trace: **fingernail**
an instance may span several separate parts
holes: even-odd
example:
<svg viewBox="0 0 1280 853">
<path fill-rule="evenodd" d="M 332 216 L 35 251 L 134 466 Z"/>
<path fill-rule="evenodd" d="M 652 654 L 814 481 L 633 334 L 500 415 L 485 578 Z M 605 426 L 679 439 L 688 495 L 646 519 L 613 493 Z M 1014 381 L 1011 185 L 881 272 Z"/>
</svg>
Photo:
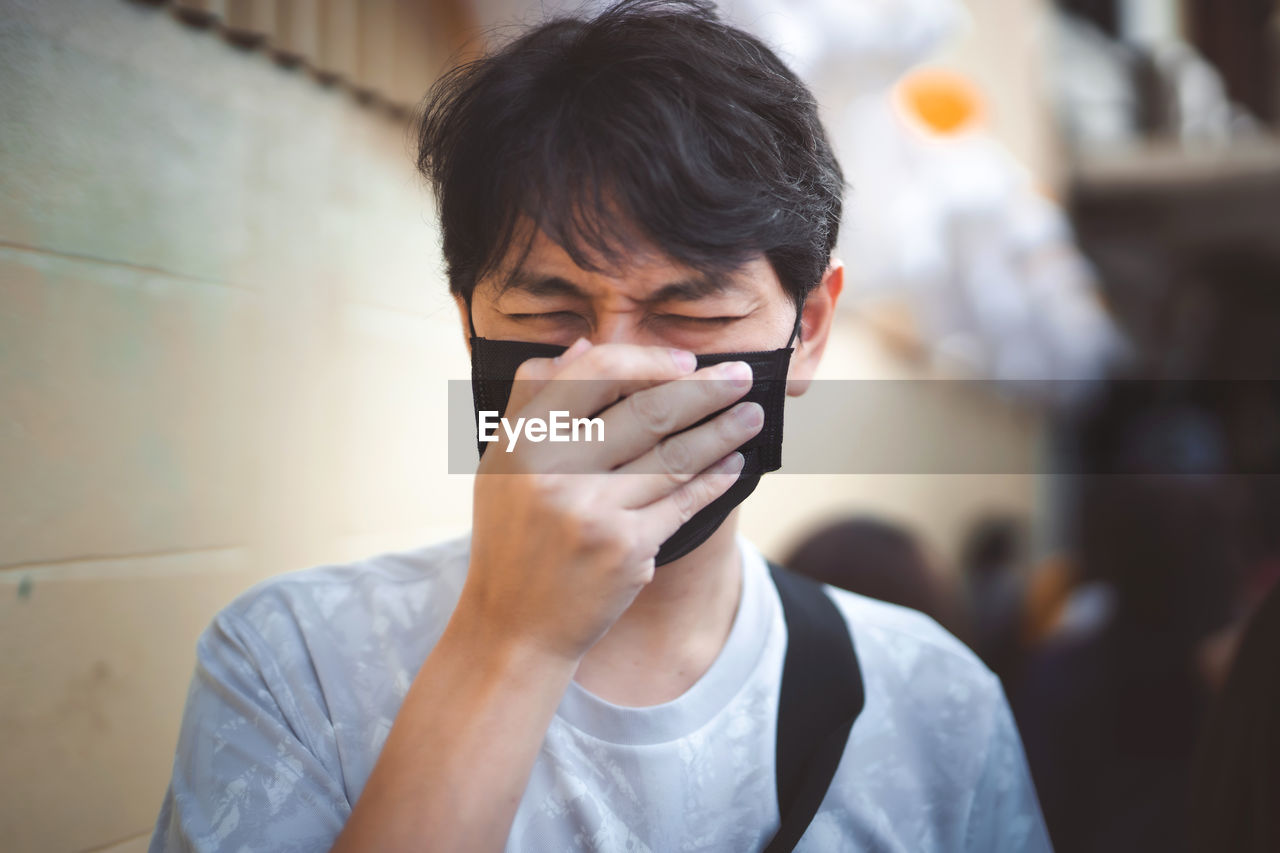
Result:
<svg viewBox="0 0 1280 853">
<path fill-rule="evenodd" d="M 743 361 L 726 362 L 718 367 L 718 373 L 720 377 L 730 382 L 732 386 L 739 389 L 748 387 L 752 384 L 753 374 L 749 365 Z"/>
<path fill-rule="evenodd" d="M 681 371 L 686 373 L 691 372 L 696 369 L 696 356 L 692 353 L 688 351 L 677 349 L 671 349 L 670 351 L 674 362 Z"/>
<path fill-rule="evenodd" d="M 752 428 L 759 427 L 763 422 L 764 417 L 763 408 L 758 404 L 754 402 L 747 402 L 739 405 L 733 410 L 733 418 L 745 427 Z"/>
<path fill-rule="evenodd" d="M 716 473 L 721 474 L 735 474 L 742 470 L 745 461 L 743 455 L 738 452 L 734 452 L 716 464 Z"/>
</svg>

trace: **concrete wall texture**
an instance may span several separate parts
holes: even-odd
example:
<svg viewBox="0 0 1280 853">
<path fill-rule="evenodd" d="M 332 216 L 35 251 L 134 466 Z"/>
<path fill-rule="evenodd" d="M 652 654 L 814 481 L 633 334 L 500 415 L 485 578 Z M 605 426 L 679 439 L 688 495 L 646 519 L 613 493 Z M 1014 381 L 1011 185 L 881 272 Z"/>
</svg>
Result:
<svg viewBox="0 0 1280 853">
<path fill-rule="evenodd" d="M 143 850 L 166 784 L 197 636 L 217 610 L 250 584 L 276 573 L 429 542 L 468 528 L 471 482 L 445 472 L 446 379 L 469 375 L 462 334 L 441 274 L 432 204 L 413 170 L 404 124 L 359 104 L 348 94 L 179 24 L 163 9 L 117 0 L 0 0 L 0 615 L 0 845 L 11 851 Z M 944 548 L 978 507 L 1027 507 L 1034 492 L 1028 477 L 768 478 L 744 511 L 745 529 L 767 550 L 779 549 L 803 523 L 840 510 L 873 509 L 914 522 Z M 909 375 L 853 325 L 837 336 L 830 375 Z M 994 441 L 1034 441 L 1034 424 L 1009 413 L 981 416 Z"/>
</svg>

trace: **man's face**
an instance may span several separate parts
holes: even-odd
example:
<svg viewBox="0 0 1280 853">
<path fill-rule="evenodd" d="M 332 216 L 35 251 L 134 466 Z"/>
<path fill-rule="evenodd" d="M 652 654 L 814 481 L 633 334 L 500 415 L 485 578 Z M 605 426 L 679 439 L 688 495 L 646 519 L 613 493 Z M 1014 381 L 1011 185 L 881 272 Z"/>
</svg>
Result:
<svg viewBox="0 0 1280 853">
<path fill-rule="evenodd" d="M 730 274 L 711 277 L 679 265 L 655 251 L 634 253 L 615 269 L 595 273 L 579 267 L 565 250 L 539 231 L 528 254 L 514 271 L 508 266 L 478 282 L 471 307 L 478 336 L 566 345 L 583 336 L 595 344 L 618 343 L 671 346 L 698 352 L 769 350 L 785 346 L 795 322 L 795 308 L 763 254 Z"/>
<path fill-rule="evenodd" d="M 470 311 L 477 337 L 568 345 L 583 336 L 594 344 L 621 343 L 670 346 L 701 353 L 772 350 L 787 346 L 796 320 L 796 307 L 763 253 L 729 274 L 708 276 L 674 262 L 656 250 L 635 252 L 619 265 L 602 264 L 603 272 L 581 269 L 564 249 L 538 231 L 526 256 L 513 271 L 510 261 L 477 283 Z M 836 264 L 806 302 L 804 346 L 798 340 L 795 366 L 807 377 L 813 370 L 806 363 L 821 351 L 814 338 L 819 331 L 823 342 L 830 318 L 828 310 L 839 290 L 839 268 Z M 464 326 L 467 321 L 465 304 L 460 304 Z"/>
</svg>

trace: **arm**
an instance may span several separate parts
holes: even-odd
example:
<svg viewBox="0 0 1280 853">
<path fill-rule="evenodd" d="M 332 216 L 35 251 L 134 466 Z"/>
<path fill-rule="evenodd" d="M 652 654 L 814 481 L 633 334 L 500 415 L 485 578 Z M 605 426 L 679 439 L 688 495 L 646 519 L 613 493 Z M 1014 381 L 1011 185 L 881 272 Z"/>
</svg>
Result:
<svg viewBox="0 0 1280 853">
<path fill-rule="evenodd" d="M 576 666 L 571 661 L 541 653 L 531 646 L 499 641 L 476 628 L 479 622 L 458 611 L 410 688 L 359 803 L 333 849 L 337 853 L 372 850 L 501 850 L 543 738 Z"/>
<path fill-rule="evenodd" d="M 663 348 L 615 346 L 592 349 L 582 341 L 557 361 L 536 360 L 523 366 L 508 410 L 534 417 L 559 408 L 582 416 L 604 411 L 605 436 L 617 438 L 611 445 L 569 447 L 547 443 L 523 445 L 512 453 L 486 452 L 476 479 L 471 561 L 461 599 L 442 637 L 415 678 L 367 784 L 333 851 L 414 850 L 498 851 L 503 847 L 548 726 L 582 656 L 603 635 L 652 576 L 658 546 L 690 516 L 724 492 L 736 479 L 742 458 L 731 452 L 760 428 L 745 429 L 728 413 L 675 438 L 668 435 L 733 402 L 751 382 L 675 382 L 693 371 Z M 550 382 L 554 379 L 594 378 L 591 382 Z M 728 454 L 730 464 L 713 467 Z"/>
</svg>

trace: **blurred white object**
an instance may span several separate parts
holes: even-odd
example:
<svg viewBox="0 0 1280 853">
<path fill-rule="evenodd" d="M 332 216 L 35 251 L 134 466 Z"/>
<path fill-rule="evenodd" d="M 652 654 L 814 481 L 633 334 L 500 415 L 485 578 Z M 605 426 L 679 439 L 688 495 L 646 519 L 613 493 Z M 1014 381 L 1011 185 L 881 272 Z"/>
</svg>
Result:
<svg viewBox="0 0 1280 853">
<path fill-rule="evenodd" d="M 1079 585 L 1073 590 L 1065 603 L 1053 633 L 1054 638 L 1063 641 L 1081 641 L 1097 635 L 1110 624 L 1116 610 L 1116 594 L 1113 586 L 1101 581 L 1091 581 Z"/>
<path fill-rule="evenodd" d="M 938 140 L 925 138 L 905 127 L 901 118 L 893 117 L 899 123 L 899 170 L 879 176 L 885 196 L 853 224 L 865 230 L 852 236 L 851 268 L 873 251 L 881 256 L 877 271 L 880 290 L 907 295 L 936 358 L 961 365 L 978 375 L 1000 380 L 1084 380 L 1097 378 L 1120 351 L 1119 337 L 1097 298 L 1091 270 L 1074 246 L 1069 226 L 1059 208 L 1036 191 L 1030 176 L 999 143 L 978 131 Z M 1039 385 L 1023 387 L 1054 400 L 1071 386 Z"/>
<path fill-rule="evenodd" d="M 1126 41 L 1136 44 L 1153 45 L 1179 39 L 1182 26 L 1182 0 L 1120 0 L 1116 8 L 1118 15 L 1118 29 Z"/>
<path fill-rule="evenodd" d="M 907 70 L 935 54 L 969 22 L 968 11 L 956 0 L 789 0 L 785 5 L 773 0 L 723 0 L 719 4 L 727 19 L 765 39 L 818 94 L 820 103 L 833 108 L 843 99 L 832 98 L 840 91 L 851 94 L 885 90 Z"/>
<path fill-rule="evenodd" d="M 1114 41 L 1091 23 L 1056 10 L 1050 17 L 1052 35 L 1049 74 L 1059 124 L 1070 147 L 1079 150 L 1094 148 L 1112 149 L 1135 145 L 1140 134 L 1137 126 L 1138 96 L 1132 74 L 1133 52 Z"/>
<path fill-rule="evenodd" d="M 1154 74 L 1159 111 L 1166 123 L 1155 131 L 1188 146 L 1220 143 L 1258 131 L 1258 122 L 1231 102 L 1220 74 L 1182 35 L 1170 0 L 1130 0 L 1121 7 L 1124 41 L 1117 41 L 1082 19 L 1057 11 L 1051 16 L 1053 44 L 1050 78 L 1059 121 L 1070 147 L 1081 153 L 1114 151 L 1137 147 L 1142 141 L 1137 119 L 1143 108 L 1135 80 L 1138 67 L 1148 62 Z"/>
<path fill-rule="evenodd" d="M 731 18 L 781 50 L 813 87 L 826 112 L 829 127 L 850 187 L 839 250 L 851 282 L 846 301 L 856 307 L 881 299 L 906 302 L 925 348 L 937 360 L 978 376 L 1004 380 L 1095 379 L 1122 350 L 1119 336 L 1099 301 L 1092 272 L 1074 245 L 1070 228 L 1059 208 L 1038 191 L 1031 177 L 1009 151 L 973 121 L 942 135 L 921 122 L 893 89 L 906 74 L 935 55 L 970 22 L 966 9 L 954 0 L 798 0 L 783 8 L 767 0 L 737 0 L 724 4 Z M 1133 113 L 1122 78 L 1105 65 L 1081 91 L 1118 101 L 1118 107 L 1099 113 L 1117 136 L 1132 133 L 1121 117 Z M 1057 399 L 1070 385 L 1033 384 L 1016 388 Z"/>
<path fill-rule="evenodd" d="M 1184 146 L 1225 143 L 1234 138 L 1251 134 L 1260 129 L 1257 121 L 1230 101 L 1225 84 L 1219 72 L 1190 45 L 1182 41 L 1173 41 L 1153 47 L 1153 58 L 1167 89 L 1176 123 L 1171 129 Z"/>
</svg>

